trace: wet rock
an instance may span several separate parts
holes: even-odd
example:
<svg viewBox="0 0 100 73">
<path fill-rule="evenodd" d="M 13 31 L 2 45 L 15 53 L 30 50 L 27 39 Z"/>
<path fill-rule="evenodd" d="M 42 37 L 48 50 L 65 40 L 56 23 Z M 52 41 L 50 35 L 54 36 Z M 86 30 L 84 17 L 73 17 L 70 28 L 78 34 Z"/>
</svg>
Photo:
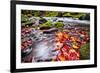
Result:
<svg viewBox="0 0 100 73">
<path fill-rule="evenodd" d="M 56 28 L 50 28 L 52 29 L 44 30 L 43 33 L 51 34 L 50 33 L 58 32 L 57 31 L 59 30 Z"/>
<path fill-rule="evenodd" d="M 39 21 L 39 24 L 43 24 L 43 23 L 47 22 L 47 20 L 43 18 L 42 17 Z"/>
</svg>

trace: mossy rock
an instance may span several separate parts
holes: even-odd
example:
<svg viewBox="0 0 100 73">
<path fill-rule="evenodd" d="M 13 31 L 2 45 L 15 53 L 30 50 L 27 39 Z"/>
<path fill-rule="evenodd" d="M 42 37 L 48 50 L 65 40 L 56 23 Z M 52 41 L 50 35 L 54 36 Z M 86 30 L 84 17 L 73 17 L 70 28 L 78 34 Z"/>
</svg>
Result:
<svg viewBox="0 0 100 73">
<path fill-rule="evenodd" d="M 47 22 L 47 20 L 43 18 L 42 18 L 39 20 L 39 24 L 42 24 Z"/>
<path fill-rule="evenodd" d="M 28 26 L 28 27 L 33 25 L 34 24 L 35 24 L 36 19 L 31 19 L 30 21 L 29 18 L 26 22 L 22 23 L 22 26 Z"/>
<path fill-rule="evenodd" d="M 52 22 L 50 21 L 45 22 L 47 23 L 40 24 L 40 26 L 38 27 L 43 28 L 48 28 L 52 27 Z"/>
<path fill-rule="evenodd" d="M 77 18 L 78 20 L 81 16 L 85 15 L 85 13 L 81 13 L 73 12 L 66 12 L 62 14 L 64 15 L 62 16 L 66 17 Z"/>
<path fill-rule="evenodd" d="M 67 17 L 71 17 L 70 13 L 68 12 L 66 12 L 62 14 L 64 15 L 62 16 Z"/>
<path fill-rule="evenodd" d="M 40 17 L 44 15 L 44 12 L 42 11 L 33 11 L 32 14 L 34 17 Z"/>
<path fill-rule="evenodd" d="M 90 14 L 89 13 L 81 16 L 80 17 L 79 19 L 82 20 L 90 20 Z"/>
<path fill-rule="evenodd" d="M 80 49 L 80 59 L 83 60 L 90 59 L 90 43 L 85 43 L 87 44 L 82 45 Z"/>
<path fill-rule="evenodd" d="M 21 17 L 21 21 L 22 23 L 27 22 L 29 18 L 28 17 L 27 15 L 23 15 L 22 13 Z"/>
<path fill-rule="evenodd" d="M 28 17 L 32 17 L 32 14 L 27 14 Z"/>
<path fill-rule="evenodd" d="M 59 28 L 63 28 L 64 26 L 63 22 L 56 22 L 54 25 L 54 27 Z"/>
<path fill-rule="evenodd" d="M 46 11 L 45 15 L 43 16 L 48 17 L 56 17 L 58 14 L 58 12 L 50 11 Z"/>
</svg>

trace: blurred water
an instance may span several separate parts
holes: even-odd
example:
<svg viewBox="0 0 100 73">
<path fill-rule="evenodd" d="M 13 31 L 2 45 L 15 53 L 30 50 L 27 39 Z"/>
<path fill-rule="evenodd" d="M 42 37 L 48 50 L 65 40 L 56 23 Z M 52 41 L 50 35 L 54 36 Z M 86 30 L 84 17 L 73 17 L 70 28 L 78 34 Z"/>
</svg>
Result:
<svg viewBox="0 0 100 73">
<path fill-rule="evenodd" d="M 38 41 L 35 42 L 34 46 L 33 55 L 35 59 L 34 60 L 34 61 L 43 60 L 47 60 L 53 58 L 57 53 L 51 51 L 54 49 L 54 36 L 50 34 L 46 34 L 40 36 L 43 37 L 45 35 L 45 39 Z"/>
<path fill-rule="evenodd" d="M 49 20 L 53 22 L 63 21 L 65 24 L 66 22 L 69 23 L 67 22 L 72 23 L 85 24 L 90 24 L 90 21 L 86 20 L 80 20 L 71 18 L 63 17 L 42 17 L 45 18 L 47 20 Z"/>
</svg>

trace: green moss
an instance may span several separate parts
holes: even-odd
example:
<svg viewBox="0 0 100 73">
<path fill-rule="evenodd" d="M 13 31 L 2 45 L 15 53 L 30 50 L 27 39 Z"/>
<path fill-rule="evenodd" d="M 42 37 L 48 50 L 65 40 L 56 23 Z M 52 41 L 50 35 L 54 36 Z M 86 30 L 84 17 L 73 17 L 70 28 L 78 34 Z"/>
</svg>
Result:
<svg viewBox="0 0 100 73">
<path fill-rule="evenodd" d="M 34 24 L 35 23 L 36 19 L 33 18 L 33 19 L 29 20 L 29 17 L 28 17 L 25 15 L 24 17 L 22 17 L 21 22 L 22 22 L 22 26 L 32 26 L 32 24 Z M 26 17 L 25 16 L 26 16 Z"/>
<path fill-rule="evenodd" d="M 44 17 L 56 17 L 58 14 L 58 12 L 50 11 L 46 11 Z"/>
<path fill-rule="evenodd" d="M 56 22 L 54 25 L 54 27 L 59 28 L 63 28 L 64 26 L 63 22 Z"/>
<path fill-rule="evenodd" d="M 80 55 L 82 60 L 89 59 L 90 57 L 90 43 L 87 43 L 83 45 L 80 49 Z"/>
<path fill-rule="evenodd" d="M 62 14 L 64 15 L 62 16 L 67 17 L 71 17 L 70 13 L 66 12 Z"/>
<path fill-rule="evenodd" d="M 35 17 L 41 16 L 40 15 L 40 11 L 34 11 L 33 13 Z"/>
<path fill-rule="evenodd" d="M 85 14 L 79 17 L 81 18 L 78 19 L 83 20 L 90 20 L 90 14 L 88 13 L 89 14 Z"/>
<path fill-rule="evenodd" d="M 24 23 L 22 22 L 27 22 L 28 20 L 28 16 L 23 14 L 21 14 L 21 22 Z"/>
<path fill-rule="evenodd" d="M 85 13 L 81 13 L 71 12 L 66 12 L 62 14 L 64 15 L 62 16 L 67 17 L 78 18 L 78 20 L 81 16 L 85 15 Z"/>
<path fill-rule="evenodd" d="M 52 27 L 52 22 L 50 21 L 45 22 L 47 23 L 40 24 L 40 28 L 45 27 Z"/>
<path fill-rule="evenodd" d="M 28 17 L 32 17 L 32 14 L 27 14 Z"/>
</svg>

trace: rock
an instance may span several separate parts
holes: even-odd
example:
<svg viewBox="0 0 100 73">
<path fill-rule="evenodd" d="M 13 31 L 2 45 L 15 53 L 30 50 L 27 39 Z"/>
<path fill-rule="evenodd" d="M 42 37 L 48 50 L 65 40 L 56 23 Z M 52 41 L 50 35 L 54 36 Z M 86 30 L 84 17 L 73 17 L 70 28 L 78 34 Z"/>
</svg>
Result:
<svg viewBox="0 0 100 73">
<path fill-rule="evenodd" d="M 43 23 L 47 22 L 47 20 L 43 18 L 42 17 L 39 21 L 39 24 L 43 24 Z"/>
<path fill-rule="evenodd" d="M 90 57 L 90 43 L 88 43 L 84 44 L 82 47 L 81 45 L 80 52 L 81 57 L 79 57 L 83 60 L 91 58 Z"/>
<path fill-rule="evenodd" d="M 90 14 L 87 14 L 82 16 L 78 19 L 83 20 L 90 20 Z"/>
<path fill-rule="evenodd" d="M 43 33 L 51 34 L 50 33 L 58 32 L 57 31 L 59 30 L 56 28 L 50 28 L 52 29 L 44 30 Z"/>
</svg>

